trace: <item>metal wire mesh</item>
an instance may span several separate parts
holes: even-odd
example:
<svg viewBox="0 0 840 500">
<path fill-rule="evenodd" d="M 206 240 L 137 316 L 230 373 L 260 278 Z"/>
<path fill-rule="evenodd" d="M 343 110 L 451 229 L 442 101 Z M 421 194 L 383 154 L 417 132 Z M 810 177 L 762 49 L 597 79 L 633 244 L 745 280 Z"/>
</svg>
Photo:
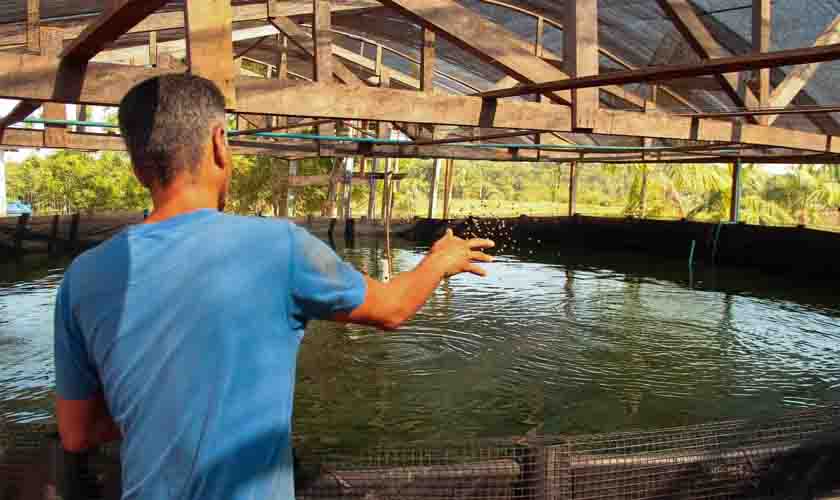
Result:
<svg viewBox="0 0 840 500">
<path fill-rule="evenodd" d="M 354 498 L 373 500 L 418 499 L 525 500 L 596 499 L 819 498 L 840 491 L 840 405 L 793 413 L 773 420 L 742 420 L 660 430 L 576 436 L 531 436 L 516 439 L 459 443 L 413 444 L 365 451 L 296 449 L 296 486 L 298 499 L 331 499 Z M 71 486 L 84 493 L 79 498 L 119 499 L 119 448 L 111 446 L 84 457 L 83 463 L 60 452 L 51 425 L 0 424 L 0 500 L 18 500 L 28 492 L 62 491 Z"/>
</svg>

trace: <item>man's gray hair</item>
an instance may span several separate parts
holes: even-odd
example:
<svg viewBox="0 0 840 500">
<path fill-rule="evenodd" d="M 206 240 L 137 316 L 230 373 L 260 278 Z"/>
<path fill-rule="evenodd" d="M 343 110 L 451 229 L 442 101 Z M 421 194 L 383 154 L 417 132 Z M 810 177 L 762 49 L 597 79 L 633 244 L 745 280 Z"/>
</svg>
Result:
<svg viewBox="0 0 840 500">
<path fill-rule="evenodd" d="M 185 74 L 175 74 L 155 77 L 136 85 L 122 100 L 119 109 L 120 129 L 135 167 L 145 174 L 147 181 L 155 178 L 163 185 L 169 184 L 183 169 L 195 168 L 200 164 L 204 150 L 211 139 L 211 127 L 217 125 L 225 128 L 225 100 L 223 94 L 213 82 L 201 77 Z"/>
</svg>

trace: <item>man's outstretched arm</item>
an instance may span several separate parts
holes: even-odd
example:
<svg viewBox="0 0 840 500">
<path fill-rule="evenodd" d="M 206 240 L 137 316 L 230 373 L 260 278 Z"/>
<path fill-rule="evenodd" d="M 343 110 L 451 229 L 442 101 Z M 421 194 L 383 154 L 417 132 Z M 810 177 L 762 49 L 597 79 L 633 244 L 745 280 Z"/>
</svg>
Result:
<svg viewBox="0 0 840 500">
<path fill-rule="evenodd" d="M 464 240 L 454 236 L 451 230 L 447 230 L 446 235 L 434 245 L 429 253 L 414 270 L 397 275 L 388 284 L 366 277 L 367 288 L 363 304 L 351 312 L 336 314 L 335 321 L 370 325 L 389 330 L 394 330 L 412 317 L 426 302 L 444 278 L 462 273 L 471 273 L 483 277 L 487 274 L 476 262 L 491 262 L 493 258 L 482 251 L 495 246 L 491 240 L 481 239 Z"/>
</svg>

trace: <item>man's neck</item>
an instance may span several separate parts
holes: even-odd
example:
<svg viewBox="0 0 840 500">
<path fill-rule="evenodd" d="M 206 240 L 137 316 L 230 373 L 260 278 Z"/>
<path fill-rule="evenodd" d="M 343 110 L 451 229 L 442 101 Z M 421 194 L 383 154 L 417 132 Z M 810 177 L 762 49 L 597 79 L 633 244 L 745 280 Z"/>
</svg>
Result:
<svg viewBox="0 0 840 500">
<path fill-rule="evenodd" d="M 151 189 L 154 206 L 154 211 L 143 223 L 156 223 L 177 216 L 203 209 L 219 210 L 218 194 L 212 193 L 190 184 L 174 184 L 161 189 Z"/>
</svg>

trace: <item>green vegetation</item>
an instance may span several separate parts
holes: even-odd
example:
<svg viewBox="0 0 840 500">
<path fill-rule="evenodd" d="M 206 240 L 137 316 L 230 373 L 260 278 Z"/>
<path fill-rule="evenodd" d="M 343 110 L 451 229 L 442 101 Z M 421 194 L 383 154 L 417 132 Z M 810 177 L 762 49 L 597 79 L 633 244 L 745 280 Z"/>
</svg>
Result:
<svg viewBox="0 0 840 500">
<path fill-rule="evenodd" d="M 608 165 L 586 164 L 579 167 L 577 212 L 588 215 L 646 217 L 716 221 L 728 219 L 732 167 L 712 165 Z M 31 203 L 37 214 L 141 210 L 150 206 L 149 197 L 133 177 L 126 154 L 60 152 L 44 157 L 33 156 L 21 163 L 8 165 L 8 197 Z M 485 216 L 562 215 L 567 214 L 569 169 L 567 165 L 458 161 L 456 165 L 451 212 L 454 217 L 469 215 Z M 804 225 L 840 229 L 840 165 L 794 167 L 781 174 L 773 174 L 758 166 L 746 165 L 743 170 L 742 220 L 751 224 L 774 225 Z M 273 158 L 241 156 L 235 158 L 235 173 L 231 187 L 229 210 L 244 214 L 278 214 L 286 192 L 287 162 Z M 394 213 L 397 218 L 426 217 L 433 162 L 429 160 L 399 160 L 397 169 L 408 176 L 396 186 Z M 327 195 L 327 186 L 311 186 L 294 190 L 294 215 L 320 214 Z M 307 159 L 299 162 L 298 175 L 323 175 L 330 172 L 330 160 Z M 355 215 L 367 214 L 369 187 L 361 182 L 353 186 L 352 209 Z M 443 215 L 443 175 L 441 171 L 437 215 Z M 382 182 L 377 184 L 377 214 L 381 209 Z"/>
</svg>

